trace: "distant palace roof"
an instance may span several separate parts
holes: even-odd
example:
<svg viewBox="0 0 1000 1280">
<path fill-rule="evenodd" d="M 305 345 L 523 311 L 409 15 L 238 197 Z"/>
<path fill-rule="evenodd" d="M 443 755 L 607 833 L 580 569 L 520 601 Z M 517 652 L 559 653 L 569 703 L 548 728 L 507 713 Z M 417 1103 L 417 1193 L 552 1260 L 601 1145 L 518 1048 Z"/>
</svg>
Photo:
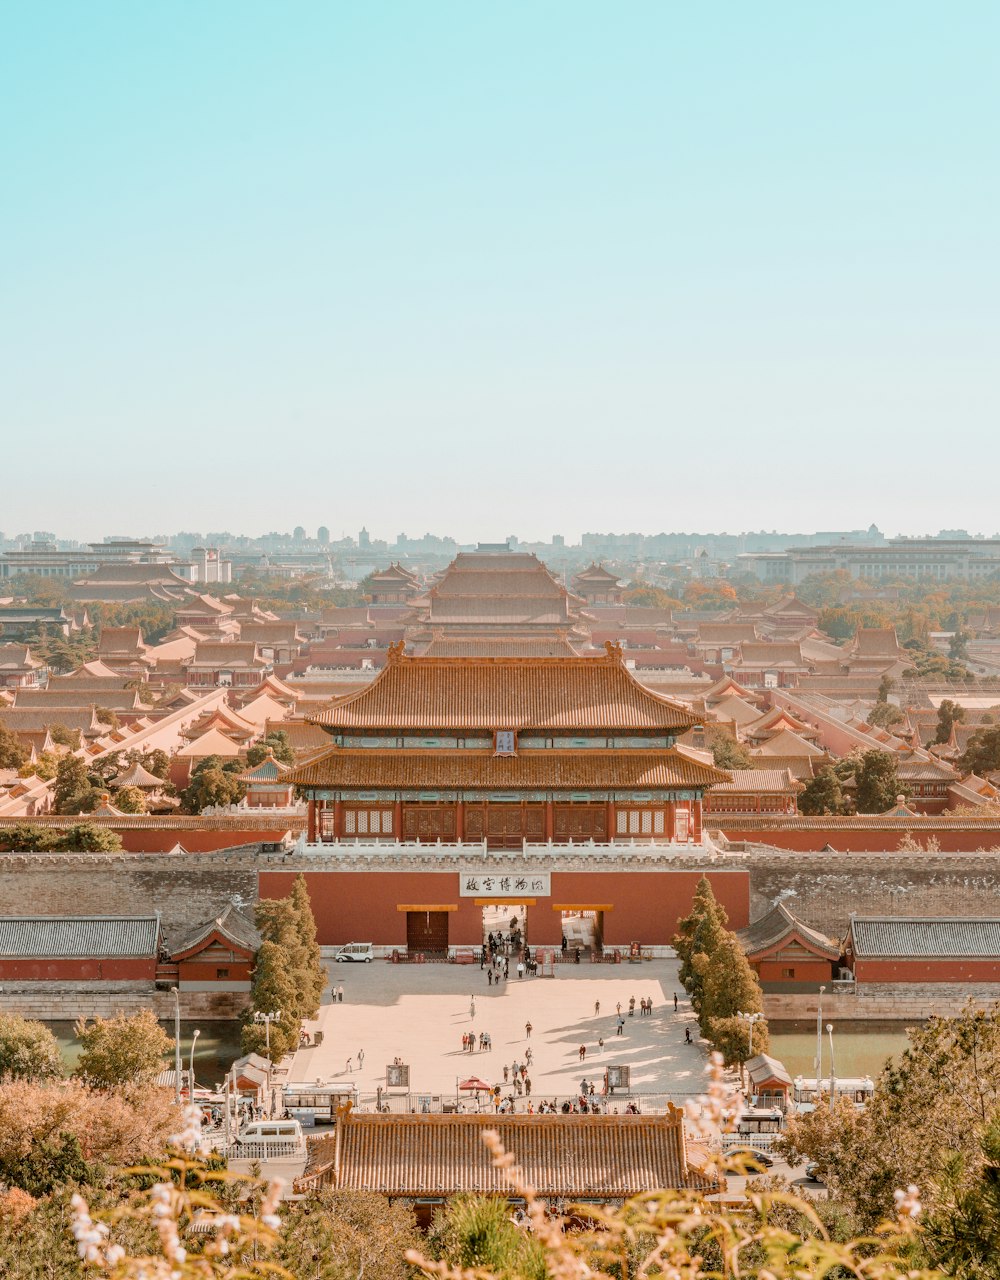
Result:
<svg viewBox="0 0 1000 1280">
<path fill-rule="evenodd" d="M 368 687 L 314 717 L 314 722 L 335 730 L 387 728 L 452 729 L 463 728 L 565 731 L 590 727 L 604 733 L 663 733 L 687 729 L 700 721 L 686 706 L 644 688 L 624 666 L 619 649 L 606 658 L 492 658 L 462 659 L 410 657 L 391 646 L 387 664 Z"/>
<path fill-rule="evenodd" d="M 1000 956 L 1000 918 L 925 917 L 855 917 L 851 919 L 848 936 L 855 956 L 860 959 L 897 958 L 995 958 Z"/>
<path fill-rule="evenodd" d="M 145 917 L 0 917 L 0 958 L 99 958 L 148 957 L 156 955 L 160 929 L 158 916 Z"/>
</svg>

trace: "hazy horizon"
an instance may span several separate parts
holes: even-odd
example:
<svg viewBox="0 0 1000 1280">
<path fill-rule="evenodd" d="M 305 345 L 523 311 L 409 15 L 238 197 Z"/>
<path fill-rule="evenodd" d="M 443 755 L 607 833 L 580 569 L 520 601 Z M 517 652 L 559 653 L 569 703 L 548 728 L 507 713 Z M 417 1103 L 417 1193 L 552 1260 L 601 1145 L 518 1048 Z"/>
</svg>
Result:
<svg viewBox="0 0 1000 1280">
<path fill-rule="evenodd" d="M 231 3 L 84 6 L 57 1 L 7 10 L 0 59 L 4 82 L 0 416 L 8 469 L 0 525 L 8 535 L 37 527 L 85 540 L 98 528 L 135 529 L 369 529 L 388 540 L 434 528 L 468 541 L 579 535 L 580 530 L 759 528 L 993 531 L 1000 446 L 997 364 L 1000 300 L 998 6 L 975 0 L 955 11 L 922 0 L 830 8 L 783 3 L 684 8 L 641 1 L 620 11 L 585 0 L 472 8 L 447 0 L 422 6 Z"/>
</svg>

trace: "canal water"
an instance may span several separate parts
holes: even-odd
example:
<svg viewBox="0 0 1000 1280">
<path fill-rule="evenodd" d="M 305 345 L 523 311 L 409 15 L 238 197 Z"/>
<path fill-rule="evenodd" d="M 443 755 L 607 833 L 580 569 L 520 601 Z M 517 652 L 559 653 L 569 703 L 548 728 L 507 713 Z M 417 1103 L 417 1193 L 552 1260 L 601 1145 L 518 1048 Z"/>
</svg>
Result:
<svg viewBox="0 0 1000 1280">
<path fill-rule="evenodd" d="M 222 1082 L 232 1063 L 241 1055 L 239 1022 L 234 1021 L 188 1022 L 182 1020 L 180 1041 L 184 1071 L 188 1070 L 193 1033 L 197 1028 L 200 1033 L 196 1043 L 194 1063 L 196 1083 L 200 1087 L 213 1088 Z M 46 1024 L 57 1038 L 67 1070 L 71 1071 L 75 1068 L 80 1052 L 80 1043 L 75 1034 L 73 1021 L 51 1021 Z M 161 1024 L 166 1032 L 173 1038 L 174 1022 L 168 1021 Z M 174 1055 L 172 1051 L 164 1063 L 165 1070 L 174 1066 Z"/>
<path fill-rule="evenodd" d="M 905 1026 L 900 1022 L 845 1021 L 832 1023 L 836 1074 L 841 1077 L 866 1076 L 876 1078 L 888 1058 L 897 1056 L 908 1044 Z M 783 1063 L 791 1076 L 813 1076 L 816 1051 L 816 1024 L 814 1020 L 798 1022 L 770 1022 L 770 1055 Z M 824 1020 L 823 1041 L 823 1075 L 829 1075 L 830 1041 Z"/>
</svg>

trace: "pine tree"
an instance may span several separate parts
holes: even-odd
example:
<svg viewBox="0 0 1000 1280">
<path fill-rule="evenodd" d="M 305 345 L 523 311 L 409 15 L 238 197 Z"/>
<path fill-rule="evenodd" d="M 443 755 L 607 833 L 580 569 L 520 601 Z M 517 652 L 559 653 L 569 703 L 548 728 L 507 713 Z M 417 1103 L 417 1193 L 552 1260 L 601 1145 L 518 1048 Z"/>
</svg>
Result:
<svg viewBox="0 0 1000 1280">
<path fill-rule="evenodd" d="M 305 877 L 300 873 L 295 880 L 290 898 L 294 911 L 294 927 L 301 951 L 299 957 L 299 968 L 302 975 L 304 1016 L 310 1018 L 316 1017 L 328 979 L 317 940 L 316 925 Z"/>
<path fill-rule="evenodd" d="M 702 876 L 696 888 L 691 913 L 680 922 L 678 934 L 674 937 L 674 946 L 681 961 L 679 978 L 691 996 L 692 1006 L 697 1012 L 701 1000 L 703 977 L 708 959 L 723 935 L 728 919 L 725 909 L 717 902 L 708 877 Z"/>
<path fill-rule="evenodd" d="M 727 1065 L 744 1062 L 748 1057 L 750 1026 L 747 1020 L 739 1017 L 740 1013 L 758 1013 L 763 1011 L 763 998 L 758 978 L 751 968 L 735 934 L 726 931 L 709 959 L 704 976 L 703 996 L 699 1013 L 699 1022 L 703 1035 L 722 1053 Z M 761 1018 L 753 1026 L 754 1053 L 765 1052 L 770 1041 L 766 1020 Z"/>
<path fill-rule="evenodd" d="M 298 1046 L 301 1020 L 299 1012 L 299 996 L 293 972 L 289 969 L 287 951 L 276 942 L 264 941 L 256 955 L 251 983 L 251 1002 L 241 1034 L 241 1041 L 244 1051 L 265 1054 L 268 1038 L 270 1042 L 270 1059 L 276 1063 Z M 281 1018 L 270 1023 L 269 1028 L 252 1020 L 254 1011 L 265 1013 L 281 1013 Z"/>
<path fill-rule="evenodd" d="M 856 782 L 855 801 L 858 812 L 862 814 L 882 814 L 892 808 L 900 794 L 907 794 L 898 776 L 896 755 L 876 748 L 864 752 L 855 776 Z"/>
<path fill-rule="evenodd" d="M 845 812 L 846 802 L 839 778 L 830 766 L 825 766 L 808 782 L 799 797 L 798 806 L 800 812 L 805 815 L 837 815 Z"/>
</svg>

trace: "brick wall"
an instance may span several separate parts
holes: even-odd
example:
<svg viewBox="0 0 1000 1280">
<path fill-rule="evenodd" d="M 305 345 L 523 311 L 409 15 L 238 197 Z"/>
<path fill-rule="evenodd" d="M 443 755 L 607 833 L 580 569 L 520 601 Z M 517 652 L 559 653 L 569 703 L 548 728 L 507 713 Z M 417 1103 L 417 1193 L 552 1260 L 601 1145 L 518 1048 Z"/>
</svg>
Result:
<svg viewBox="0 0 1000 1280">
<path fill-rule="evenodd" d="M 862 915 L 1000 915 L 1000 854 L 983 852 L 958 854 L 870 853 L 790 854 L 779 851 L 755 851 L 745 856 L 751 873 L 751 920 L 758 919 L 780 901 L 805 923 L 838 940 L 843 940 L 851 913 Z"/>
<path fill-rule="evenodd" d="M 926 1020 L 932 1015 L 955 1016 L 969 999 L 979 1007 L 986 1007 L 1000 999 L 1000 984 L 877 984 L 859 989 L 857 994 L 824 994 L 822 1008 L 824 1021 L 861 1021 L 865 1020 L 913 1022 Z M 764 1010 L 769 1020 L 786 1021 L 815 1019 L 818 1003 L 818 994 L 764 993 Z"/>
</svg>

